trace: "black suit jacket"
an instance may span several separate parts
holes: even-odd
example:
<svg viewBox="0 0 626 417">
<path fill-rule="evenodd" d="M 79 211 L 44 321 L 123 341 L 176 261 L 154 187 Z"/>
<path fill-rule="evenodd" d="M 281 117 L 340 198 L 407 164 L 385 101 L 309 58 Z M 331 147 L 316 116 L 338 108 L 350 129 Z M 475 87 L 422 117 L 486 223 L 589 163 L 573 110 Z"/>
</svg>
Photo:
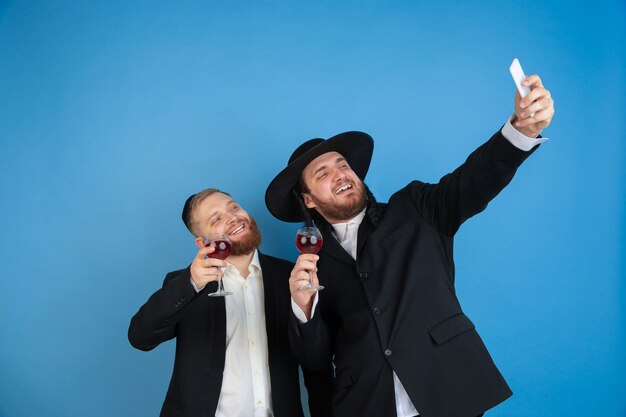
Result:
<svg viewBox="0 0 626 417">
<path fill-rule="evenodd" d="M 148 351 L 165 341 L 176 338 L 176 351 L 174 368 L 169 387 L 161 412 L 161 416 L 214 417 L 220 393 L 225 357 L 226 327 L 225 303 L 223 297 L 208 297 L 207 294 L 216 290 L 217 282 L 211 282 L 197 294 L 190 282 L 190 270 L 186 269 L 168 273 L 161 289 L 154 293 L 131 320 L 128 335 L 131 344 L 137 349 Z M 287 328 L 291 309 L 288 282 L 293 263 L 259 253 L 264 285 L 264 297 L 272 402 L 275 417 L 303 417 L 300 395 L 298 365 L 289 348 Z M 330 415 L 331 389 L 331 366 L 322 371 L 304 371 L 312 416 L 325 417 Z"/>
<path fill-rule="evenodd" d="M 396 416 L 392 369 L 397 374 L 418 412 L 425 417 L 468 417 L 478 415 L 509 397 L 512 393 L 490 357 L 472 322 L 463 312 L 455 293 L 455 272 L 453 258 L 453 236 L 465 220 L 481 211 L 511 180 L 516 170 L 529 154 L 514 147 L 498 132 L 486 143 L 471 154 L 463 165 L 434 184 L 414 181 L 394 194 L 387 203 L 370 207 L 358 231 L 357 258 L 356 263 L 332 235 L 330 225 L 323 228 L 324 243 L 318 263 L 318 277 L 325 288 L 320 294 L 316 312 L 309 322 L 301 325 L 292 314 L 290 329 L 291 349 L 305 367 L 321 369 L 333 360 L 336 366 L 333 406 L 334 416 L 386 417 Z"/>
</svg>

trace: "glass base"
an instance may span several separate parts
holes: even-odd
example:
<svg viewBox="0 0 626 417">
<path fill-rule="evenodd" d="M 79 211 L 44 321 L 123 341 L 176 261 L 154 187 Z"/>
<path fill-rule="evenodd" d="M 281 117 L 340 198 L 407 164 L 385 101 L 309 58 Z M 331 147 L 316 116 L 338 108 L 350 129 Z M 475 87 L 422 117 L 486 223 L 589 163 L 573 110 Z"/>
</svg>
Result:
<svg viewBox="0 0 626 417">
<path fill-rule="evenodd" d="M 234 294 L 232 292 L 224 291 L 216 291 L 218 292 L 210 293 L 207 295 L 210 297 L 221 297 Z"/>
<path fill-rule="evenodd" d="M 298 290 L 301 291 L 316 292 L 324 289 L 324 286 L 319 285 L 315 286 L 311 284 L 308 284 L 304 286 L 299 288 Z"/>
</svg>

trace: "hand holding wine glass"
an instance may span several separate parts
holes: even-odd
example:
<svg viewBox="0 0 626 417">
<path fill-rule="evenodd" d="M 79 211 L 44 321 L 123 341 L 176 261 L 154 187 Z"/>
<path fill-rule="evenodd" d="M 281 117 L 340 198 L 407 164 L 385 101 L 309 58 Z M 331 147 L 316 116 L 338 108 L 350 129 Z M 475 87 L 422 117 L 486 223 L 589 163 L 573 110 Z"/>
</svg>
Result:
<svg viewBox="0 0 626 417">
<path fill-rule="evenodd" d="M 303 254 L 316 254 L 321 250 L 323 242 L 322 234 L 317 227 L 311 225 L 306 227 L 306 225 L 298 230 L 296 236 L 296 245 L 299 251 Z M 298 289 L 301 291 L 306 291 L 315 292 L 323 289 L 324 287 L 320 285 L 314 285 L 312 281 L 312 276 L 309 270 L 309 283 Z"/>
<path fill-rule="evenodd" d="M 217 258 L 211 258 L 207 255 L 215 251 L 215 248 L 210 246 L 205 247 L 203 246 L 198 251 L 190 267 L 191 278 L 195 286 L 201 291 L 209 282 L 217 281 L 223 275 L 222 268 L 226 266 L 226 262 Z"/>
<path fill-rule="evenodd" d="M 205 247 L 211 247 L 215 250 L 207 253 L 208 258 L 224 260 L 230 255 L 232 247 L 230 240 L 226 234 L 210 234 L 204 238 L 204 243 Z M 223 274 L 220 274 L 218 282 L 218 290 L 207 295 L 211 297 L 218 297 L 232 295 L 232 292 L 228 292 L 224 290 L 222 279 Z"/>
<path fill-rule="evenodd" d="M 317 268 L 316 264 L 319 258 L 317 254 L 301 254 L 297 259 L 290 276 L 289 281 L 290 292 L 293 300 L 300 308 L 307 318 L 310 319 L 314 299 L 316 293 L 312 291 L 303 291 L 302 288 L 311 283 L 315 286 L 318 284 L 317 273 Z"/>
</svg>

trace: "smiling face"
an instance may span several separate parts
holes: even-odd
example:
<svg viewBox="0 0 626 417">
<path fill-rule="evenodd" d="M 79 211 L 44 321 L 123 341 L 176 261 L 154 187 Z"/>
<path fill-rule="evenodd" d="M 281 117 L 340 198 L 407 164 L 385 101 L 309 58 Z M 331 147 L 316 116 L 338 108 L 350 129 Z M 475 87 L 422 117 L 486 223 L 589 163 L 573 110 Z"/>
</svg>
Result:
<svg viewBox="0 0 626 417">
<path fill-rule="evenodd" d="M 361 180 L 351 168 L 343 156 L 336 152 L 329 152 L 321 155 L 308 164 L 302 173 L 302 178 L 305 188 L 302 193 L 305 204 L 308 208 L 315 209 L 331 224 L 349 221 L 365 208 L 367 202 L 365 188 Z"/>
<path fill-rule="evenodd" d="M 237 256 L 249 254 L 261 244 L 261 236 L 255 220 L 229 196 L 220 192 L 215 192 L 201 201 L 194 207 L 190 217 L 192 231 L 196 236 L 196 244 L 200 247 L 204 246 L 204 236 L 214 233 L 227 234 L 232 243 L 232 249 L 231 256 Z"/>
</svg>

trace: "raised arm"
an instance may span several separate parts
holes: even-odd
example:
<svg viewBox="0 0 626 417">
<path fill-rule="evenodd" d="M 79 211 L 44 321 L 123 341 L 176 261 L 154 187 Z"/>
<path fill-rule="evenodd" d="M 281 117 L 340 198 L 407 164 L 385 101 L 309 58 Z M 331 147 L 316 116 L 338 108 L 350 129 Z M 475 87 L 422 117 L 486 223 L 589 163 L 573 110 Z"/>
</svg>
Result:
<svg viewBox="0 0 626 417">
<path fill-rule="evenodd" d="M 453 236 L 464 221 L 485 209 L 488 203 L 505 187 L 510 183 L 517 169 L 529 155 L 536 151 L 537 145 L 528 152 L 517 147 L 512 139 L 504 136 L 500 129 L 492 138 L 473 152 L 462 165 L 451 173 L 441 178 L 437 184 L 413 183 L 408 187 L 412 200 L 422 215 L 442 233 L 448 236 Z M 531 92 L 522 100 L 517 92 L 515 96 L 515 114 L 511 121 L 513 133 L 520 136 L 522 141 L 526 140 L 530 141 L 549 125 L 554 114 L 554 103 L 548 91 L 543 86 L 540 79 L 536 74 L 524 79 L 525 84 L 531 86 Z"/>
</svg>

